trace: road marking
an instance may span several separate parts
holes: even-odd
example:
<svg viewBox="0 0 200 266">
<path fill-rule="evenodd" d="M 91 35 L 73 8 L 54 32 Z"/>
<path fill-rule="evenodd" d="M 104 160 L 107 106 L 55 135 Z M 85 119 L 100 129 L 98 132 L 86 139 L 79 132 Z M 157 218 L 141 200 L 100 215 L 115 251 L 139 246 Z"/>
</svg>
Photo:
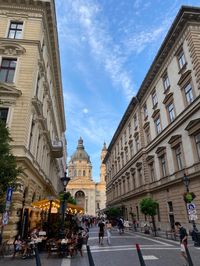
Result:
<svg viewBox="0 0 200 266">
<path fill-rule="evenodd" d="M 139 236 L 139 237 L 153 242 L 161 244 L 165 246 L 171 246 L 171 245 L 162 241 L 157 240 L 147 237 L 140 235 Z M 129 234 L 131 234 L 130 232 Z"/>
<path fill-rule="evenodd" d="M 123 235 L 119 236 L 114 236 L 112 235 L 111 237 L 112 239 L 117 238 L 121 238 L 119 239 L 123 238 L 128 239 L 138 238 L 141 236 L 121 236 Z M 99 239 L 97 236 L 95 237 L 89 237 L 89 240 Z M 106 235 L 105 238 L 107 237 Z"/>
<path fill-rule="evenodd" d="M 152 255 L 145 255 L 147 256 L 143 255 L 143 259 L 146 260 L 158 260 L 158 258 Z"/>
<path fill-rule="evenodd" d="M 121 248 L 109 249 L 111 248 L 103 249 L 96 249 L 90 251 L 93 253 L 108 252 L 123 251 L 136 250 L 136 248 L 131 247 L 129 248 Z M 163 248 L 159 247 L 142 247 L 142 250 L 180 250 L 180 248 L 172 247 L 161 247 Z"/>
<path fill-rule="evenodd" d="M 71 259 L 62 259 L 61 266 L 70 266 L 71 264 Z"/>
<path fill-rule="evenodd" d="M 123 248 L 135 248 L 135 246 L 133 243 L 132 245 L 128 245 L 114 246 L 99 246 L 95 245 L 97 246 L 94 245 L 90 246 L 90 248 L 91 250 L 96 249 L 108 249 Z M 162 247 L 159 245 L 154 245 L 150 244 L 152 245 L 140 245 L 141 248 L 145 248 L 149 247 L 154 248 L 160 248 Z M 174 247 L 171 245 L 169 245 L 169 247 Z M 165 249 L 165 246 L 164 246 L 161 248 Z"/>
</svg>

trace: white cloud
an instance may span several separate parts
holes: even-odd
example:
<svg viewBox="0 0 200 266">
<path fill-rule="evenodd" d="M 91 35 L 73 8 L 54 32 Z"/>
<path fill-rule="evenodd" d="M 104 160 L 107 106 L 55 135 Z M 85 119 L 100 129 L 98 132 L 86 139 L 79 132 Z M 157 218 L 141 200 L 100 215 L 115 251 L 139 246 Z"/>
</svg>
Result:
<svg viewBox="0 0 200 266">
<path fill-rule="evenodd" d="M 140 53 L 146 48 L 148 44 L 151 44 L 161 37 L 162 35 L 166 30 L 166 26 L 159 26 L 159 27 L 152 30 L 147 31 L 143 31 L 135 33 L 134 35 L 125 40 L 124 44 L 129 54 L 133 52 Z"/>
<path fill-rule="evenodd" d="M 89 111 L 87 108 L 84 108 L 83 111 L 83 113 L 87 114 Z"/>
<path fill-rule="evenodd" d="M 124 63 L 127 59 L 122 56 L 122 52 L 119 46 L 115 44 L 110 35 L 105 22 L 102 18 L 100 20 L 101 12 L 101 6 L 92 0 L 70 0 L 66 1 L 63 0 L 62 3 L 64 9 L 66 10 L 66 14 L 70 13 L 70 18 L 64 17 L 60 18 L 59 29 L 60 36 L 66 40 L 69 46 L 70 41 L 73 45 L 78 46 L 84 41 L 89 45 L 91 53 L 96 61 L 104 66 L 106 71 L 117 89 L 121 89 L 128 102 L 135 93 L 134 88 L 134 83 L 132 78 L 126 70 L 125 71 Z M 70 23 L 76 23 L 76 27 L 71 30 Z M 73 32 L 79 29 L 79 34 Z"/>
</svg>

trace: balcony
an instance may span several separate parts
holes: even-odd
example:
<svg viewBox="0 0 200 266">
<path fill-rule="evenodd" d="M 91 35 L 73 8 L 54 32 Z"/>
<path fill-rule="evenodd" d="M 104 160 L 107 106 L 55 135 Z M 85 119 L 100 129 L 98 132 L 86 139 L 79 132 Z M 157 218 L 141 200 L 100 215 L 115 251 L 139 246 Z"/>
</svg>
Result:
<svg viewBox="0 0 200 266">
<path fill-rule="evenodd" d="M 54 158 L 59 158 L 63 157 L 63 145 L 62 141 L 60 141 L 54 140 L 53 142 L 52 140 L 52 144 L 51 148 L 52 154 Z"/>
</svg>

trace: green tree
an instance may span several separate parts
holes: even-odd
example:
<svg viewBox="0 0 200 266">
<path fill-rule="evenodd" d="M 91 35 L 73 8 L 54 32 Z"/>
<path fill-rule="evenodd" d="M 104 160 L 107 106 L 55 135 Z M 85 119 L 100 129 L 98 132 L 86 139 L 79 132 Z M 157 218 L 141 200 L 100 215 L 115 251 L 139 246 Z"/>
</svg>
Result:
<svg viewBox="0 0 200 266">
<path fill-rule="evenodd" d="M 108 219 L 115 219 L 121 215 L 121 209 L 117 207 L 113 207 L 109 208 L 108 210 L 106 210 L 105 214 L 107 215 Z"/>
<path fill-rule="evenodd" d="M 65 196 L 67 200 L 67 202 L 75 205 L 77 204 L 75 199 L 73 197 L 70 192 L 66 192 L 66 196 Z M 59 198 L 62 202 L 64 199 L 64 195 L 65 193 L 64 192 L 60 192 L 59 194 Z"/>
<path fill-rule="evenodd" d="M 157 214 L 158 202 L 154 200 L 151 198 L 145 198 L 140 201 L 140 208 L 141 212 L 145 215 L 147 215 L 151 216 L 152 220 L 153 228 L 155 236 L 156 236 L 156 232 L 155 215 Z"/>
<path fill-rule="evenodd" d="M 11 147 L 10 143 L 12 140 L 8 129 L 5 124 L 1 119 L 0 122 L 0 210 L 1 214 L 4 210 L 5 202 L 5 195 L 8 187 L 12 187 L 14 190 L 16 186 L 16 180 L 18 175 L 23 172 L 22 168 L 21 167 L 17 167 L 16 159 L 13 155 L 11 151 Z"/>
</svg>

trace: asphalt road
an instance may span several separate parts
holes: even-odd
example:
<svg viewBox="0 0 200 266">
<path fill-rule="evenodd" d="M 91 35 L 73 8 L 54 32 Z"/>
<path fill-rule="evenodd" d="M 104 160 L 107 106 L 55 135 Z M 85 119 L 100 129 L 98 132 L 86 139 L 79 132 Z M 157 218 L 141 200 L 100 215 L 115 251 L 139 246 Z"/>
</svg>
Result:
<svg viewBox="0 0 200 266">
<path fill-rule="evenodd" d="M 183 266 L 183 261 L 180 255 L 180 250 L 178 241 L 168 240 L 158 237 L 153 237 L 145 235 L 142 233 L 137 233 L 129 231 L 121 235 L 114 229 L 112 232 L 111 245 L 109 246 L 105 237 L 103 246 L 98 244 L 98 227 L 90 229 L 90 233 L 89 244 L 94 262 L 96 266 L 140 266 L 135 244 L 139 244 L 144 257 L 146 266 Z M 40 254 L 42 266 L 89 266 L 89 263 L 86 248 L 84 248 L 84 256 L 82 257 L 78 254 L 74 259 L 66 258 L 62 259 L 52 256 L 47 259 L 47 253 Z M 0 265 L 11 266 L 35 266 L 36 264 L 35 259 L 30 259 L 22 260 L 21 258 L 11 259 L 9 256 L 3 259 L 0 259 Z M 200 248 L 193 247 L 192 241 L 189 244 L 189 249 L 194 265 L 195 266 L 200 266 Z"/>
</svg>

